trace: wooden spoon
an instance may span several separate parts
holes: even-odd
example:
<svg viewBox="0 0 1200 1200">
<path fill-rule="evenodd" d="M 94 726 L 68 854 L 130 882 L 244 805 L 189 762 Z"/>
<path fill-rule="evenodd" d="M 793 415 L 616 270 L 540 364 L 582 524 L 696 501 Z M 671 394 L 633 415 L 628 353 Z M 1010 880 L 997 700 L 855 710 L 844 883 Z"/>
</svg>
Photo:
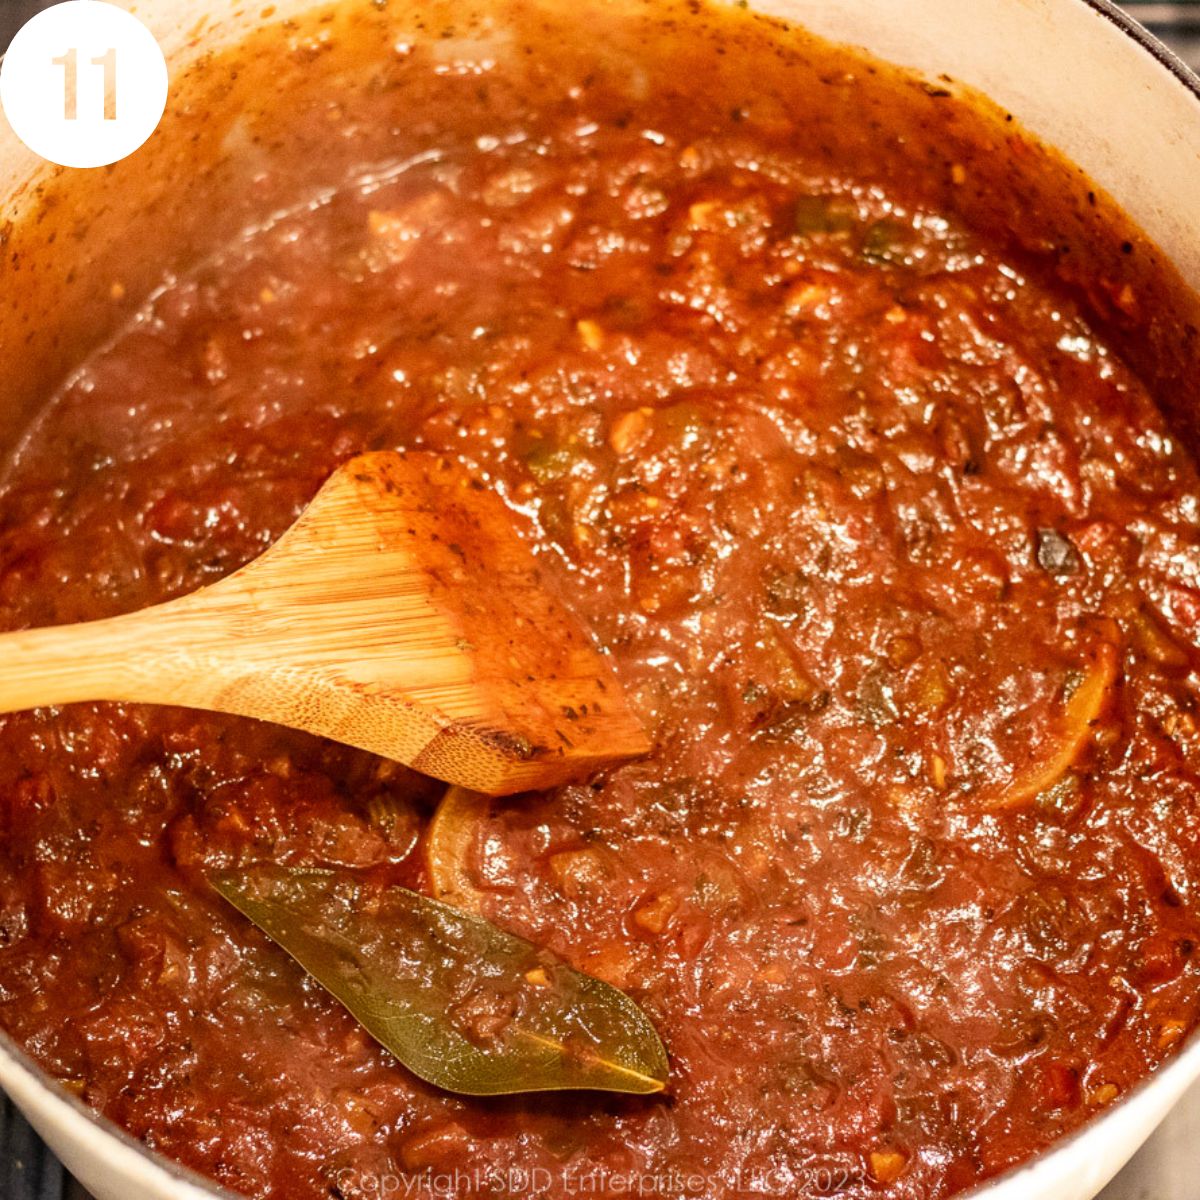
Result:
<svg viewBox="0 0 1200 1200">
<path fill-rule="evenodd" d="M 501 498 L 461 467 L 434 454 L 379 452 L 357 457 L 335 471 L 294 525 L 262 556 L 218 583 L 162 605 L 107 620 L 0 635 L 0 712 L 92 700 L 161 703 L 253 716 L 319 734 L 398 760 L 446 781 L 496 795 L 552 786 L 649 749 L 644 733 L 626 706 L 615 676 L 582 627 L 554 596 L 535 558 L 516 533 Z"/>
</svg>

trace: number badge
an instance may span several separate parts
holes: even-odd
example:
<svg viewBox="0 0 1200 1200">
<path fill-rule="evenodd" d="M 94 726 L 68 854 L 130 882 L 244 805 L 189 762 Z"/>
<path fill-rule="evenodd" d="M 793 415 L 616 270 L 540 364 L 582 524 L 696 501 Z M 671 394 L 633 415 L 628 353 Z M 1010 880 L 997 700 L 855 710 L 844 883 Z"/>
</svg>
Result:
<svg viewBox="0 0 1200 1200">
<path fill-rule="evenodd" d="M 66 0 L 34 16 L 15 36 L 0 68 L 0 104 L 15 133 L 30 149 L 47 160 L 67 167 L 99 167 L 121 160 L 139 148 L 157 127 L 166 106 L 168 74 L 163 53 L 147 27 L 136 16 L 104 0 Z"/>
</svg>

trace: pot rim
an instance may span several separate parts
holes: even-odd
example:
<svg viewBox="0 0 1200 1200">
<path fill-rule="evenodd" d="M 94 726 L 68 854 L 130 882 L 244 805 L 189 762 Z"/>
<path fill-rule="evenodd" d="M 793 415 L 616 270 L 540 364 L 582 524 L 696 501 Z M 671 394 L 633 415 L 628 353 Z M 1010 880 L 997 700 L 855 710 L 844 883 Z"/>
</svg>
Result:
<svg viewBox="0 0 1200 1200">
<path fill-rule="evenodd" d="M 1138 21 L 1125 9 L 1118 7 L 1114 0 L 1080 0 L 1083 4 L 1114 25 L 1129 37 L 1175 77 L 1196 99 L 1200 101 L 1200 73 L 1185 62 L 1156 35 Z"/>
<path fill-rule="evenodd" d="M 143 1143 L 98 1110 L 85 1103 L 46 1072 L 4 1030 L 0 1028 L 0 1071 L 7 1067 L 15 1069 L 43 1105 L 43 1112 L 76 1123 L 76 1134 L 86 1129 L 113 1143 L 113 1148 L 132 1155 L 161 1184 L 183 1185 L 196 1200 L 242 1200 L 238 1195 Z M 1031 1158 L 978 1183 L 958 1195 L 962 1200 L 986 1200 L 991 1192 L 1037 1172 L 1041 1165 L 1057 1153 L 1063 1152 L 1112 1121 L 1140 1097 L 1169 1078 L 1183 1080 L 1181 1091 L 1200 1078 L 1200 1030 L 1194 1030 L 1183 1047 L 1165 1064 L 1142 1079 L 1111 1106 L 1099 1112 L 1076 1129 L 1054 1140 Z M 1114 26 L 1161 66 L 1200 103 L 1200 73 L 1186 63 L 1158 37 L 1112 0 L 1077 0 L 1085 8 Z M 0 51 L 0 64 L 6 55 Z"/>
<path fill-rule="evenodd" d="M 224 1189 L 221 1185 L 157 1151 L 128 1132 L 114 1121 L 75 1095 L 40 1067 L 23 1048 L 18 1045 L 6 1031 L 0 1029 L 0 1067 L 10 1066 L 20 1073 L 47 1106 L 59 1109 L 55 1115 L 72 1121 L 81 1120 L 92 1130 L 118 1144 L 122 1151 L 131 1153 L 138 1158 L 163 1182 L 184 1184 L 197 1194 L 217 1200 L 244 1200 L 239 1195 Z M 21 1107 L 8 1095 L 15 1107 Z"/>
</svg>

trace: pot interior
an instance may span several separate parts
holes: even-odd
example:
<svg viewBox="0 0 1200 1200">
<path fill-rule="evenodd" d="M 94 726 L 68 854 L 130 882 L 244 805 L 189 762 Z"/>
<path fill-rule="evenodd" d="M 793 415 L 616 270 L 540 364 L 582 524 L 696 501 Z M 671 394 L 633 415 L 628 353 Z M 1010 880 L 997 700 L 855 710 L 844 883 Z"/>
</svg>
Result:
<svg viewBox="0 0 1200 1200">
<path fill-rule="evenodd" d="M 765 67 L 758 85 L 785 123 L 798 120 L 813 143 L 835 139 L 845 171 L 882 182 L 896 178 L 933 208 L 948 209 L 1061 279 L 1150 385 L 1185 439 L 1200 447 L 1196 285 L 1200 285 L 1200 155 L 1200 106 L 1193 91 L 1093 7 L 1077 0 L 1051 5 L 979 0 L 967 14 L 953 0 L 915 0 L 898 22 L 892 0 L 843 5 L 814 0 L 770 1 L 759 10 L 919 70 L 900 95 L 867 79 L 852 106 L 829 84 L 825 63 L 799 53 Z M 434 0 L 417 10 L 349 2 L 334 12 L 291 2 L 253 18 L 230 5 L 147 3 L 142 9 L 171 53 L 173 94 L 162 128 L 140 152 L 110 170 L 77 173 L 41 168 L 0 134 L 0 242 L 6 285 L 0 295 L 0 352 L 6 365 L 0 444 L 11 447 L 40 403 L 71 367 L 128 321 L 157 286 L 204 259 L 242 231 L 323 196 L 352 177 L 364 188 L 409 161 L 437 153 L 447 134 L 435 117 L 458 77 L 411 82 L 393 66 L 410 46 L 451 42 L 456 54 L 473 45 L 480 63 L 520 54 L 495 6 Z M 581 47 L 577 15 L 549 0 L 514 7 L 542 14 L 556 30 L 547 44 L 561 62 L 592 53 L 600 43 L 615 78 L 625 69 L 624 25 L 607 25 L 601 8 Z M 534 61 L 513 71 L 521 86 L 492 101 L 506 112 L 553 103 L 553 83 Z M 933 115 L 949 96 L 973 94 L 986 119 L 948 131 Z M 376 114 L 350 137 L 331 142 L 327 130 L 340 105 Z M 642 22 L 704 19 L 685 5 L 663 0 Z M 453 133 L 466 141 L 488 134 L 496 110 L 482 110 Z M 1064 156 L 1016 138 L 1019 125 L 1040 134 Z M 903 141 L 887 133 L 897 122 L 911 133 Z"/>
</svg>

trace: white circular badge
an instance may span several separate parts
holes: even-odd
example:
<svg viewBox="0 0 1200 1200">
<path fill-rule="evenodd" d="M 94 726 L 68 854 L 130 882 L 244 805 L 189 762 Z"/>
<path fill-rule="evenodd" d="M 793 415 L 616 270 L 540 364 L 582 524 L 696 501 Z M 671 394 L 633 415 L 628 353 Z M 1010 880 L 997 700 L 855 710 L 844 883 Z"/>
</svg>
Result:
<svg viewBox="0 0 1200 1200">
<path fill-rule="evenodd" d="M 68 0 L 37 14 L 18 31 L 0 67 L 0 104 L 16 135 L 37 155 L 67 167 L 100 167 L 121 160 L 141 146 L 157 126 L 165 109 L 169 78 L 163 53 L 147 27 L 136 16 L 102 0 Z"/>
</svg>

